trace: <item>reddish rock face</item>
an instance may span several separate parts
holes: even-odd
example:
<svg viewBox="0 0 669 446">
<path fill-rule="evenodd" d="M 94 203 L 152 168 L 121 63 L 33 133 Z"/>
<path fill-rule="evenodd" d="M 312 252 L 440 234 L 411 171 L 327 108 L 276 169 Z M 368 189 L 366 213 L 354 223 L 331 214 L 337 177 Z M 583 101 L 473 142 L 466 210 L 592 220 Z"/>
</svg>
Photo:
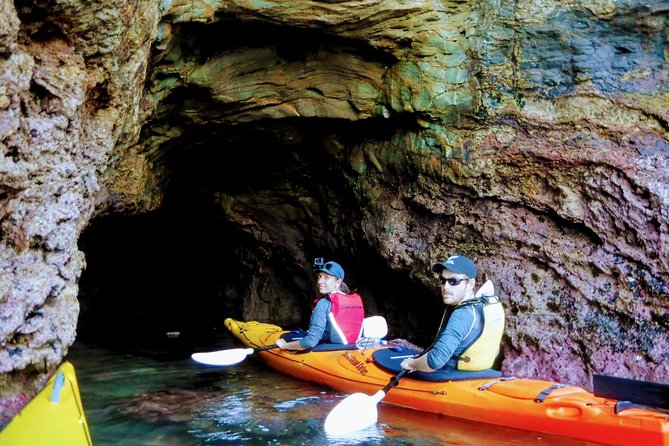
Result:
<svg viewBox="0 0 669 446">
<path fill-rule="evenodd" d="M 61 361 L 78 334 L 81 306 L 98 310 L 119 278 L 149 269 L 160 299 L 127 291 L 128 311 L 142 307 L 150 314 L 170 311 L 176 326 L 193 317 L 190 306 L 227 312 L 206 322 L 214 326 L 228 316 L 299 326 L 307 321 L 312 290 L 311 258 L 322 255 L 339 259 L 371 312 L 386 315 L 393 335 L 428 344 L 442 314 L 429 266 L 455 252 L 475 258 L 482 278 L 492 278 L 506 305 L 507 325 L 500 365 L 509 374 L 547 378 L 587 386 L 593 372 L 669 382 L 668 283 L 669 119 L 666 5 L 583 3 L 569 9 L 560 2 L 469 3 L 368 1 L 353 9 L 336 2 L 265 1 L 262 8 L 240 1 L 223 2 L 217 11 L 207 2 L 116 2 L 5 2 L 0 5 L 0 350 L 2 401 L 26 401 Z M 131 229 L 111 245 L 92 235 L 100 221 L 136 215 L 156 218 L 171 229 L 158 244 L 130 238 Z M 3 404 L 0 424 L 11 418 L 21 404 Z M 137 265 L 113 277 L 111 271 L 120 264 Z M 190 299 L 195 279 L 204 286 Z M 104 264 L 113 251 L 119 261 Z"/>
</svg>

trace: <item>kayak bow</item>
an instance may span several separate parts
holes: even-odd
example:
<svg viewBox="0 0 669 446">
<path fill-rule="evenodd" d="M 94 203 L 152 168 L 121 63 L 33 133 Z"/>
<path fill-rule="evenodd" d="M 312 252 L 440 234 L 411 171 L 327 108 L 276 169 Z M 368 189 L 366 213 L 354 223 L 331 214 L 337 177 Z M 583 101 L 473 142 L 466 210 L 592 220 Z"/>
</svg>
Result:
<svg viewBox="0 0 669 446">
<path fill-rule="evenodd" d="M 81 399 L 77 380 L 74 368 L 71 363 L 64 361 L 42 390 L 12 420 L 0 433 L 0 445 L 15 446 L 31 446 L 40 445 L 61 446 L 91 446 L 92 442 Z"/>
</svg>

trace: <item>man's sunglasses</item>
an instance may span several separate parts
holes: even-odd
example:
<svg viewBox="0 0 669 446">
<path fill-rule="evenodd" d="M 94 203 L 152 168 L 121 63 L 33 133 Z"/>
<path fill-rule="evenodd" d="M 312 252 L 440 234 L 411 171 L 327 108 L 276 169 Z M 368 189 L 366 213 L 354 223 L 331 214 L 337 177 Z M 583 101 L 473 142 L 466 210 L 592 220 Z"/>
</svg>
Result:
<svg viewBox="0 0 669 446">
<path fill-rule="evenodd" d="M 442 286 L 446 284 L 447 283 L 451 286 L 457 286 L 463 281 L 468 279 L 464 278 L 445 278 L 440 276 L 438 279 Z"/>
</svg>

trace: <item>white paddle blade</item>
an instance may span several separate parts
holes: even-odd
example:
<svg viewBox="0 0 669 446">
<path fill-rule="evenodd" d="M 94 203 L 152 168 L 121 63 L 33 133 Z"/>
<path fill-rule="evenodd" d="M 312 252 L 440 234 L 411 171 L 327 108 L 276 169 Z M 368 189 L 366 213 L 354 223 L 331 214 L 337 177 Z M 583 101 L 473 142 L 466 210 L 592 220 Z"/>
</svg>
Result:
<svg viewBox="0 0 669 446">
<path fill-rule="evenodd" d="M 248 356 L 254 353 L 254 350 L 250 348 L 238 348 L 236 349 L 230 349 L 217 351 L 197 353 L 192 354 L 191 358 L 195 361 L 202 364 L 217 366 L 226 366 L 240 363 Z"/>
<path fill-rule="evenodd" d="M 361 393 L 356 393 L 349 396 L 343 400 L 330 412 L 325 421 L 324 427 L 326 434 L 333 436 L 343 436 L 366 428 L 376 423 L 378 418 L 377 403 L 382 399 L 385 394 L 382 390 L 371 396 Z M 382 394 L 379 398 L 379 393 Z"/>
<path fill-rule="evenodd" d="M 388 328 L 386 320 L 383 316 L 376 315 L 368 317 L 363 320 L 363 331 L 362 336 L 368 338 L 373 338 L 375 337 L 381 339 L 385 337 L 388 332 Z"/>
</svg>

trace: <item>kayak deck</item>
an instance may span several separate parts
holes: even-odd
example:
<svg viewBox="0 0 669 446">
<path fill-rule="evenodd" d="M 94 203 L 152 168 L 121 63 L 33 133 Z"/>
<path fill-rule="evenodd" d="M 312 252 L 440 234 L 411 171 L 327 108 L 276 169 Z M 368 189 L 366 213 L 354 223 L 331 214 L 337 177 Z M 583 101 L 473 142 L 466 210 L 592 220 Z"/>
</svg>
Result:
<svg viewBox="0 0 669 446">
<path fill-rule="evenodd" d="M 23 446 L 47 445 L 54 446 L 91 446 L 92 442 L 84 412 L 74 368 L 71 363 L 64 361 L 45 386 L 10 422 L 0 433 L 0 445 Z"/>
<path fill-rule="evenodd" d="M 669 416 L 656 411 L 634 408 L 615 413 L 616 400 L 598 397 L 582 388 L 541 380 L 506 377 L 460 381 L 431 382 L 413 379 L 408 374 L 384 399 L 385 403 L 412 409 L 460 418 L 614 445 L 639 444 L 669 446 Z M 274 349 L 258 352 L 257 356 L 275 370 L 304 380 L 315 382 L 346 393 L 362 392 L 371 395 L 386 385 L 394 375 L 374 364 L 372 353 L 384 346 L 363 351 L 349 350 L 296 352 Z M 224 322 L 230 332 L 247 346 L 253 348 L 271 345 L 286 331 L 278 326 L 254 321 L 242 322 L 229 318 Z"/>
</svg>

